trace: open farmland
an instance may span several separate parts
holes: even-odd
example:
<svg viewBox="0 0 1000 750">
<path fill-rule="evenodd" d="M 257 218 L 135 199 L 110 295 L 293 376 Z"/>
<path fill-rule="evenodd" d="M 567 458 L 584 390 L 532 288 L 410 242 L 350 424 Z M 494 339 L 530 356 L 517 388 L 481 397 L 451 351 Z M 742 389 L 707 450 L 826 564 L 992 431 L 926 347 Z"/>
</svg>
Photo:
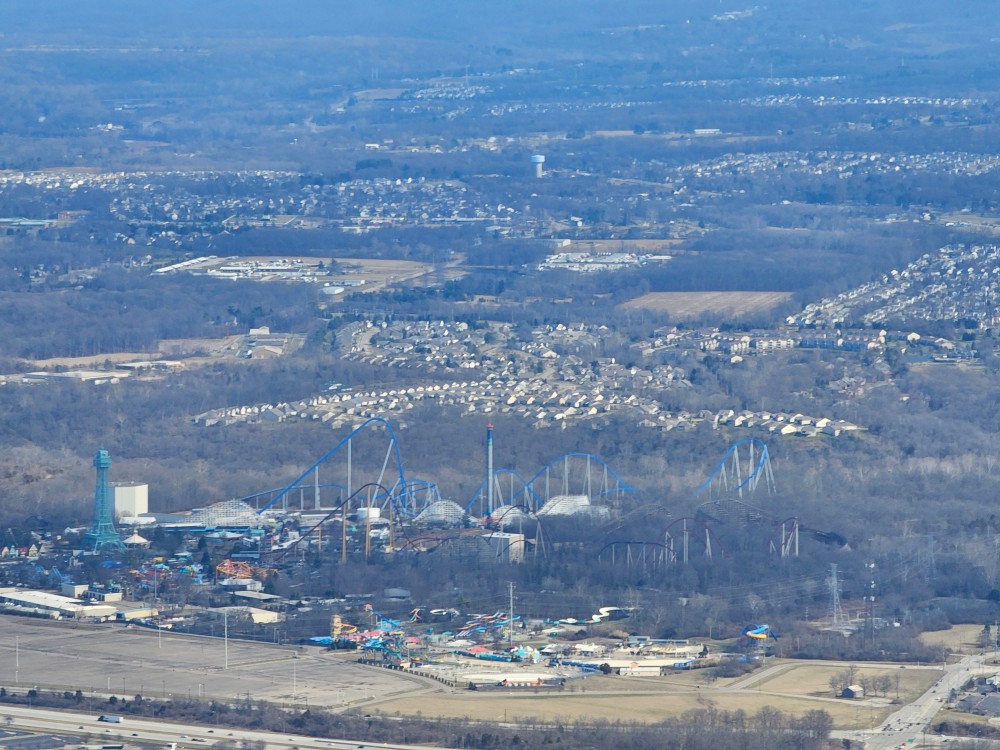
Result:
<svg viewBox="0 0 1000 750">
<path fill-rule="evenodd" d="M 692 318 L 706 313 L 738 316 L 767 311 L 793 297 L 789 292 L 719 292 L 651 292 L 629 301 L 620 306 L 625 309 L 643 309 L 667 313 L 676 318 Z"/>
</svg>

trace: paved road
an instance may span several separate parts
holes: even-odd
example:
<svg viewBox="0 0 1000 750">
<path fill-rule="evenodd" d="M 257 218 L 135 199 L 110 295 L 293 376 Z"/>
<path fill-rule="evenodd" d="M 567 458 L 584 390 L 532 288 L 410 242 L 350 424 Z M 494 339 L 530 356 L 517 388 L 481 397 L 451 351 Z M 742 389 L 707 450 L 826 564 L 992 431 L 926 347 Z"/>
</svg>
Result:
<svg viewBox="0 0 1000 750">
<path fill-rule="evenodd" d="M 89 744 L 145 741 L 165 746 L 169 743 L 176 743 L 179 749 L 206 748 L 219 741 L 227 740 L 239 743 L 245 741 L 265 741 L 267 750 L 288 750 L 295 747 L 304 750 L 345 750 L 363 747 L 378 750 L 427 750 L 428 745 L 418 746 L 388 744 L 317 738 L 284 733 L 259 732 L 127 717 L 119 725 L 98 721 L 95 713 L 73 713 L 52 709 L 33 709 L 15 706 L 0 706 L 0 721 L 9 728 L 24 729 L 47 734 L 90 736 Z"/>
<path fill-rule="evenodd" d="M 835 737 L 864 742 L 865 750 L 888 750 L 902 746 L 911 747 L 918 744 L 935 745 L 957 738 L 945 738 L 931 732 L 929 725 L 948 697 L 951 690 L 959 688 L 974 675 L 979 673 L 981 666 L 981 656 L 973 655 L 964 658 L 959 662 L 945 666 L 942 671 L 942 675 L 925 693 L 887 717 L 885 721 L 869 732 L 851 731 L 833 733 Z M 912 737 L 914 744 L 907 743 Z"/>
<path fill-rule="evenodd" d="M 723 687 L 717 688 L 722 691 L 737 691 L 758 688 L 777 675 L 786 670 L 800 667 L 804 664 L 811 666 L 828 666 L 842 668 L 847 664 L 842 660 L 809 660 L 807 661 L 789 661 L 776 664 L 759 671 L 755 671 Z M 905 668 L 897 662 L 888 662 L 866 661 L 862 665 L 867 668 L 890 668 L 894 669 Z"/>
</svg>

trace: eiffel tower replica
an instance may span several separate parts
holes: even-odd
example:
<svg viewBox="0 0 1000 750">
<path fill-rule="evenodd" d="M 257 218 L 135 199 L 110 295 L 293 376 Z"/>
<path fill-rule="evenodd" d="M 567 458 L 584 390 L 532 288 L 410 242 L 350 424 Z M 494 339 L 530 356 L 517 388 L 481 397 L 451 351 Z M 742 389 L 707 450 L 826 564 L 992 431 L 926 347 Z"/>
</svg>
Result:
<svg viewBox="0 0 1000 750">
<path fill-rule="evenodd" d="M 84 541 L 86 547 L 95 553 L 125 551 L 125 546 L 114 525 L 114 503 L 108 480 L 108 471 L 111 465 L 110 454 L 104 449 L 99 449 L 94 459 L 93 463 L 97 471 L 94 512 L 94 516 L 90 530 L 85 534 Z"/>
</svg>

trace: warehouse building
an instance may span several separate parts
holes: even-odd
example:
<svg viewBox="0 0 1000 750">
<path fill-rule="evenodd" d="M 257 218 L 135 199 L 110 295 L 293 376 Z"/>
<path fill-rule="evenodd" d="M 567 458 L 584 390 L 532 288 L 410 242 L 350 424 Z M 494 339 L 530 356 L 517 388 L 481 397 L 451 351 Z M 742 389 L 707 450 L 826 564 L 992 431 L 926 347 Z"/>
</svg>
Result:
<svg viewBox="0 0 1000 750">
<path fill-rule="evenodd" d="M 39 614 L 46 613 L 56 619 L 63 618 L 104 620 L 115 617 L 118 609 L 108 604 L 88 604 L 81 600 L 47 592 L 9 587 L 11 588 L 0 588 L 0 608 L 10 609 L 14 611 L 31 610 Z"/>
</svg>

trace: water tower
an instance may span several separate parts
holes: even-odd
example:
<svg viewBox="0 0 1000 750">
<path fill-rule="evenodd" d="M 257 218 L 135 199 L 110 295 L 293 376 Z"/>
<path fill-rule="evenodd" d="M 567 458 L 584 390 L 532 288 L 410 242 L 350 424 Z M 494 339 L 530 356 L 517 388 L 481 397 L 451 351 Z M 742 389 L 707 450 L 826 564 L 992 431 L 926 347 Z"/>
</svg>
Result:
<svg viewBox="0 0 1000 750">
<path fill-rule="evenodd" d="M 126 548 L 115 528 L 114 521 L 114 502 L 108 479 L 108 471 L 111 465 L 111 460 L 108 451 L 104 449 L 99 449 L 94 459 L 93 463 L 97 471 L 94 512 L 94 516 L 91 527 L 84 537 L 85 545 L 95 553 L 106 551 L 120 551 Z"/>
<path fill-rule="evenodd" d="M 534 166 L 535 174 L 536 178 L 542 178 L 544 173 L 545 156 L 540 154 L 531 155 L 531 162 Z"/>
</svg>

